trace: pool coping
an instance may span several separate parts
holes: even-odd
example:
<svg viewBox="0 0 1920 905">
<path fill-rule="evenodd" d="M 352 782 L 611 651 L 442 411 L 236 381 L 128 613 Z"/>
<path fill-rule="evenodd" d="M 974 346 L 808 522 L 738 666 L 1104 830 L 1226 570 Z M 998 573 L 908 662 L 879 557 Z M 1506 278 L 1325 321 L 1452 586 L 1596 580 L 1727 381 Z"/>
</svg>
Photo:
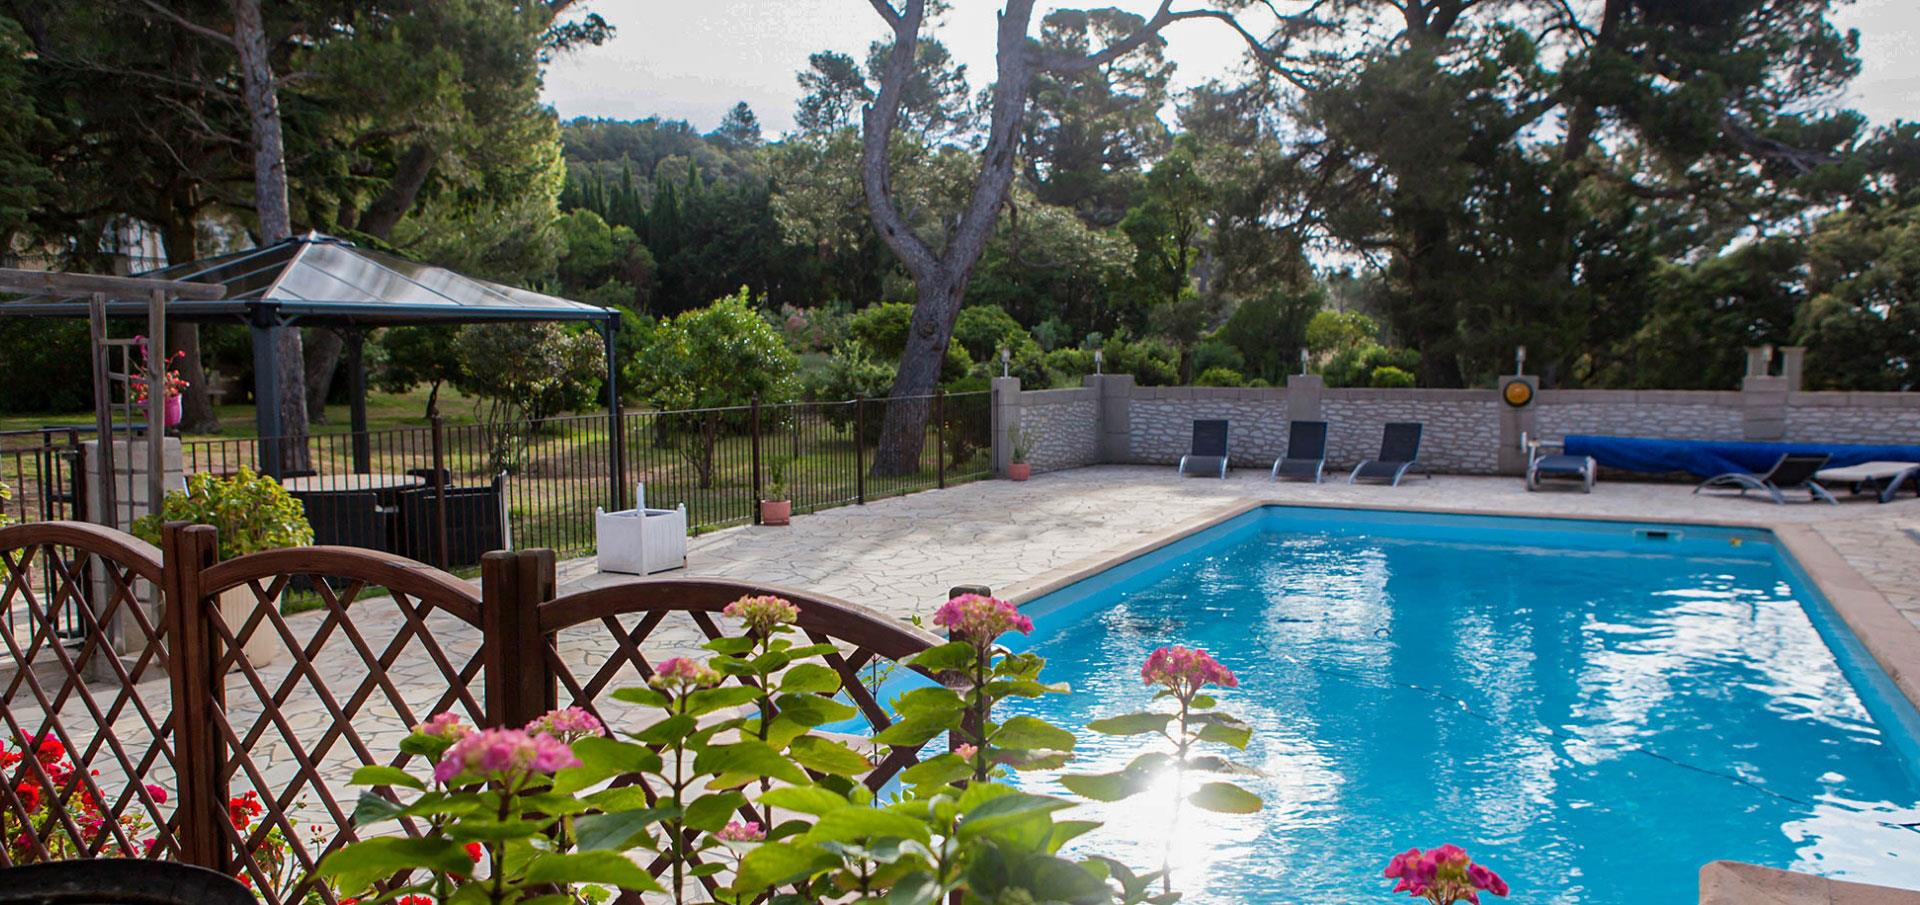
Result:
<svg viewBox="0 0 1920 905">
<path fill-rule="evenodd" d="M 1504 510 L 1469 510 L 1447 507 L 1403 507 L 1327 502 L 1297 503 L 1244 497 L 1212 511 L 1177 523 L 1142 540 L 1121 545 L 1004 588 L 999 596 L 1021 605 L 1169 545 L 1188 536 L 1263 508 L 1332 509 L 1367 512 L 1410 513 L 1639 524 L 1652 523 L 1768 532 L 1791 555 L 1851 631 L 1910 702 L 1920 710 L 1920 629 L 1907 619 L 1809 524 L 1774 524 L 1750 520 L 1693 518 L 1640 518 L 1616 515 L 1566 515 Z"/>
<path fill-rule="evenodd" d="M 1503 517 L 1623 523 L 1652 523 L 1768 532 L 1788 552 L 1838 616 L 1909 702 L 1920 709 L 1920 627 L 1909 620 L 1809 524 L 1771 524 L 1755 520 L 1692 518 L 1639 518 L 1617 515 L 1567 515 L 1505 510 L 1465 510 L 1451 507 L 1385 506 L 1338 502 L 1291 502 L 1243 497 L 1206 514 L 1178 522 L 1146 539 L 1125 544 L 1007 587 L 998 595 L 1021 605 L 1253 511 L 1269 507 Z M 1834 881 L 1812 875 L 1739 865 L 1738 876 L 1727 869 L 1733 862 L 1714 862 L 1703 867 L 1700 905 L 1840 905 L 1844 903 L 1895 902 L 1920 904 L 1920 892 Z M 1769 896 L 1760 900 L 1727 897 L 1732 889 L 1752 890 L 1743 881 L 1761 882 Z M 1836 889 L 1859 894 L 1860 898 L 1834 896 Z"/>
</svg>

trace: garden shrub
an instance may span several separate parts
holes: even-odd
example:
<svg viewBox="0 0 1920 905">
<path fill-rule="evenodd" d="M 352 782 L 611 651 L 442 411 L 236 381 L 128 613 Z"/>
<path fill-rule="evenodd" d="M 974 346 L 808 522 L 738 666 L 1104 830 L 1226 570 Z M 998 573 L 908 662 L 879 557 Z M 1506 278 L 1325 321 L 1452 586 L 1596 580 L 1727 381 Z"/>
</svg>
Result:
<svg viewBox="0 0 1920 905">
<path fill-rule="evenodd" d="M 429 779 L 386 764 L 360 768 L 355 784 L 405 793 L 363 792 L 353 818 L 362 827 L 409 819 L 426 825 L 425 837 L 373 836 L 328 855 L 317 872 L 345 895 L 425 896 L 436 902 L 598 902 L 618 888 L 677 902 L 709 901 L 702 883 L 716 886 L 715 901 L 791 903 L 866 900 L 935 905 L 957 892 L 968 902 L 1173 903 L 1168 870 L 1139 872 L 1108 858 L 1063 856 L 1062 847 L 1098 824 L 1055 819 L 1073 800 L 1022 791 L 1004 781 L 1012 770 L 1060 768 L 1071 760 L 1076 736 L 1033 716 L 994 717 L 998 702 L 1068 692 L 1041 679 L 1043 659 L 997 646 L 1002 633 L 1032 631 L 1032 623 L 1010 603 L 976 594 L 949 600 L 932 618 L 952 639 L 906 661 L 943 682 L 903 692 L 890 701 L 898 719 L 872 738 L 872 754 L 816 731 L 858 712 L 838 699 L 842 676 L 822 660 L 835 649 L 794 636 L 798 608 L 778 597 L 742 597 L 724 612 L 743 632 L 709 641 L 706 661 L 677 657 L 659 663 L 645 686 L 618 690 L 613 697 L 653 713 L 648 724 L 616 732 L 579 708 L 555 711 L 519 728 L 476 729 L 442 713 L 417 726 L 402 748 L 433 764 Z M 1252 734 L 1246 724 L 1219 712 L 1208 687 L 1234 688 L 1236 677 L 1204 652 L 1167 646 L 1152 653 L 1142 679 L 1178 708 L 1097 720 L 1089 729 L 1117 736 L 1159 735 L 1121 772 L 1065 776 L 1062 784 L 1088 799 L 1115 801 L 1156 790 L 1167 771 L 1215 773 L 1246 769 L 1197 750 L 1204 744 L 1243 750 Z M 921 746 L 946 737 L 954 745 L 900 772 L 898 790 L 879 797 L 862 783 L 882 745 Z M 1260 799 L 1228 782 L 1206 782 L 1189 794 L 1176 782 L 1172 804 L 1241 815 L 1261 808 Z M 621 779 L 639 775 L 657 799 Z M 664 865 L 652 875 L 640 863 Z"/>
<path fill-rule="evenodd" d="M 1241 373 L 1233 369 L 1222 367 L 1214 367 L 1203 372 L 1195 379 L 1195 385 L 1205 387 L 1240 387 L 1245 385 L 1245 379 Z"/>
<path fill-rule="evenodd" d="M 1370 376 L 1370 386 L 1380 388 L 1413 388 L 1416 384 L 1414 375 L 1397 367 L 1386 365 L 1374 369 Z"/>
<path fill-rule="evenodd" d="M 848 321 L 848 334 L 865 345 L 877 359 L 896 366 L 905 352 L 914 306 L 908 303 L 891 302 L 872 305 L 854 314 Z M 939 378 L 944 383 L 959 379 L 967 374 L 974 361 L 956 339 L 950 340 Z M 998 368 L 997 350 L 993 355 L 992 364 Z"/>
</svg>

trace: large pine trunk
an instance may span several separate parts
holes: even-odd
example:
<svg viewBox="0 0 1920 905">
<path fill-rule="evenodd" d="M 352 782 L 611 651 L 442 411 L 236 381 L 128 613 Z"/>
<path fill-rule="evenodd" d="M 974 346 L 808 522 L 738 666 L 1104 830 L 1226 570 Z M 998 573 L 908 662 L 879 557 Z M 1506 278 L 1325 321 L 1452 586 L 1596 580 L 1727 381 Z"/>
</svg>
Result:
<svg viewBox="0 0 1920 905">
<path fill-rule="evenodd" d="M 871 472 L 877 476 L 901 476 L 915 473 L 919 469 L 931 406 L 929 397 L 937 390 L 939 375 L 964 296 L 964 288 L 950 281 L 920 280 L 918 295 L 906 345 L 887 404 Z"/>
<path fill-rule="evenodd" d="M 202 356 L 199 324 L 175 320 L 168 323 L 166 345 L 169 352 L 184 352 L 180 369 L 188 384 L 182 392 L 182 417 L 180 428 L 182 433 L 217 433 L 220 429 Z M 163 240 L 169 265 L 198 260 L 194 226 L 189 219 L 165 224 L 163 228 Z"/>
</svg>

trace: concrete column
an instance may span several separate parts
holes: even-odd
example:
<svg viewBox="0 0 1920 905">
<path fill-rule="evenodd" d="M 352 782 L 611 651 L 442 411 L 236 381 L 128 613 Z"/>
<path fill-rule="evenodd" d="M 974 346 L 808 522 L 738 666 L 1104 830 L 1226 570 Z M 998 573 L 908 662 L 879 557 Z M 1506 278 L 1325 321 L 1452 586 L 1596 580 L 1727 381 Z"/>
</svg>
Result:
<svg viewBox="0 0 1920 905">
<path fill-rule="evenodd" d="M 89 509 L 85 518 L 98 524 L 117 524 L 121 531 L 129 531 L 134 520 L 155 511 L 158 503 L 150 498 L 148 442 L 144 439 L 112 441 L 112 474 L 102 474 L 100 440 L 85 441 L 81 448 Z M 118 654 L 139 654 L 134 639 L 141 638 L 134 615 L 122 607 L 105 625 L 110 646 Z M 165 465 L 164 488 L 169 492 L 185 490 L 181 440 L 167 437 L 161 449 Z M 138 579 L 134 585 L 135 595 L 150 624 L 157 626 L 160 618 L 159 593 L 150 583 Z M 113 599 L 113 584 L 103 575 L 95 574 L 90 600 L 97 610 L 103 613 Z M 111 523 L 97 501 L 110 498 L 104 495 L 106 482 L 111 482 L 116 521 Z M 115 677 L 104 660 L 95 660 L 88 668 L 90 677 L 103 680 Z"/>
<path fill-rule="evenodd" d="M 1325 386 L 1323 376 L 1310 374 L 1294 374 L 1287 377 L 1285 388 L 1289 421 L 1313 421 L 1322 420 L 1322 396 Z"/>
<path fill-rule="evenodd" d="M 1802 391 L 1804 387 L 1803 381 L 1806 347 L 1785 346 L 1780 348 L 1782 363 L 1781 376 L 1787 381 L 1789 393 Z"/>
<path fill-rule="evenodd" d="M 1747 354 L 1746 377 L 1761 377 L 1768 376 L 1770 369 L 1770 347 L 1747 347 Z"/>
<path fill-rule="evenodd" d="M 1082 384 L 1097 391 L 1099 408 L 1100 461 L 1105 464 L 1117 464 L 1129 462 L 1131 455 L 1131 396 L 1135 383 L 1134 376 L 1123 374 L 1087 375 Z"/>
<path fill-rule="evenodd" d="M 1525 473 L 1529 455 L 1521 438 L 1538 439 L 1535 408 L 1539 386 L 1539 378 L 1531 375 L 1506 375 L 1499 378 L 1498 386 L 1501 402 L 1496 465 L 1500 473 L 1518 475 Z M 1506 401 L 1509 384 L 1521 384 L 1527 387 L 1526 404 L 1515 406 Z"/>
<path fill-rule="evenodd" d="M 1741 395 L 1743 431 L 1746 441 L 1777 441 L 1785 438 L 1788 401 L 1790 389 L 1789 378 L 1783 377 L 1749 375 L 1743 379 Z"/>
<path fill-rule="evenodd" d="M 1020 424 L 1022 405 L 1020 380 L 1016 377 L 996 377 L 991 380 L 991 417 L 993 470 L 996 475 L 1004 476 L 1011 459 L 1011 441 L 1010 430 Z"/>
</svg>

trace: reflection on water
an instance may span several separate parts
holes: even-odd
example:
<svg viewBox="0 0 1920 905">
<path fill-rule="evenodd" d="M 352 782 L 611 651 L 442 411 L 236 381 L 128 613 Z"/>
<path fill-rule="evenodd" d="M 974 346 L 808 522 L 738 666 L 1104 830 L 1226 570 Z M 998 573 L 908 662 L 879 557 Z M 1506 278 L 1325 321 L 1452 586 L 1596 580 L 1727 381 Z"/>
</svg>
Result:
<svg viewBox="0 0 1920 905">
<path fill-rule="evenodd" d="M 1167 578 L 1040 635 L 1034 648 L 1076 693 L 1021 707 L 1070 726 L 1148 706 L 1137 667 L 1152 649 L 1168 642 L 1208 648 L 1240 675 L 1242 687 L 1222 695 L 1224 707 L 1257 727 L 1239 780 L 1268 802 L 1254 818 L 1175 809 L 1177 779 L 1123 804 L 1088 808 L 1109 826 L 1075 845 L 1150 870 L 1169 857 L 1188 902 L 1240 903 L 1390 901 L 1380 869 L 1395 851 L 1457 841 L 1509 878 L 1516 903 L 1692 903 L 1701 864 L 1724 858 L 1920 889 L 1920 833 L 1900 825 L 1920 821 L 1920 786 L 1880 731 L 1772 563 L 1522 547 L 1265 533 L 1168 570 Z M 1083 735 L 1076 772 L 1115 771 L 1140 752 L 1143 741 Z M 1061 791 L 1048 775 L 1021 777 L 1033 788 Z"/>
</svg>

